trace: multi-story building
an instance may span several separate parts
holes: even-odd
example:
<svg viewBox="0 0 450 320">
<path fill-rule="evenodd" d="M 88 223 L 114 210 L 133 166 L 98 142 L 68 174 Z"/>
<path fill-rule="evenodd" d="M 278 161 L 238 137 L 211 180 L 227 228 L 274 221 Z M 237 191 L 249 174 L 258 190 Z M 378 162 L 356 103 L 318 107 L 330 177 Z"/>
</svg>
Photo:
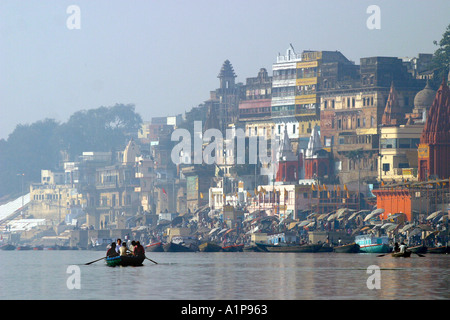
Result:
<svg viewBox="0 0 450 320">
<path fill-rule="evenodd" d="M 287 50 L 285 55 L 277 55 L 277 62 L 272 66 L 273 72 L 271 108 L 271 115 L 274 126 L 274 134 L 278 137 L 282 137 L 285 130 L 284 126 L 286 126 L 289 137 L 296 140 L 299 138 L 299 133 L 298 129 L 299 125 L 299 121 L 296 117 L 296 92 L 297 70 L 297 62 L 301 62 L 301 55 L 296 53 L 292 45 Z"/>
<path fill-rule="evenodd" d="M 361 185 L 359 181 L 363 180 L 369 183 L 375 183 L 379 171 L 378 164 L 380 127 L 392 84 L 395 85 L 397 104 L 401 113 L 405 114 L 411 112 L 414 98 L 416 94 L 424 85 L 423 81 L 414 79 L 407 71 L 400 59 L 392 57 L 373 57 L 360 59 L 360 72 L 354 77 L 336 81 L 328 86 L 323 85 L 323 89 L 319 92 L 320 98 L 321 120 L 321 137 L 323 146 L 331 152 L 334 159 L 335 171 L 341 183 L 345 184 L 354 190 Z"/>
<path fill-rule="evenodd" d="M 76 188 L 69 184 L 66 184 L 64 180 L 64 173 L 60 172 L 55 172 L 48 170 L 41 170 L 41 183 L 30 184 L 30 201 L 28 209 L 28 213 L 35 218 L 41 219 L 45 219 L 48 224 L 56 225 L 65 220 L 69 216 L 75 218 L 80 215 L 83 216 L 82 211 L 85 201 L 81 194 L 79 194 Z M 72 221 L 66 221 L 70 223 Z"/>
</svg>

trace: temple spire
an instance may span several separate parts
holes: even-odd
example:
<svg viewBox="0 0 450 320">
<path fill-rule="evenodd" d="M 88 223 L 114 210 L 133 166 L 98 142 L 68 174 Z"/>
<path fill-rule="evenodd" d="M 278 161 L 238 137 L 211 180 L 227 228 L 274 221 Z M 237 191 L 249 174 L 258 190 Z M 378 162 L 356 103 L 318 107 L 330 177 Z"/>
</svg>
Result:
<svg viewBox="0 0 450 320">
<path fill-rule="evenodd" d="M 404 119 L 404 114 L 402 113 L 397 92 L 394 87 L 394 83 L 392 81 L 390 91 L 382 119 L 382 125 L 398 125 L 402 123 Z"/>
<path fill-rule="evenodd" d="M 444 78 L 441 85 L 437 91 L 435 98 L 431 107 L 429 110 L 421 138 L 421 143 L 425 143 L 434 144 L 440 141 L 450 141 L 450 90 Z"/>
</svg>

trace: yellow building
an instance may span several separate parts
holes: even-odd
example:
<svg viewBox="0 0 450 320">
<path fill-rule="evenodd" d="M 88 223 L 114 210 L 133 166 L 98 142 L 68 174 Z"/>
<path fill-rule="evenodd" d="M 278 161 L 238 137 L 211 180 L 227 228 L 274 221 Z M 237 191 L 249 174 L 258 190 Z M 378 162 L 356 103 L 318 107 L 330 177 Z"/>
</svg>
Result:
<svg viewBox="0 0 450 320">
<path fill-rule="evenodd" d="M 40 219 L 45 219 L 53 224 L 57 224 L 65 220 L 66 216 L 73 211 L 74 208 L 80 208 L 84 205 L 85 201 L 82 196 L 77 190 L 69 185 L 32 184 L 30 187 L 30 200 L 28 212 L 33 218 Z"/>
<path fill-rule="evenodd" d="M 408 125 L 381 127 L 380 155 L 378 167 L 380 168 L 379 179 L 385 181 L 385 182 L 394 180 L 399 181 L 406 179 L 412 181 L 418 180 L 418 175 L 417 171 L 418 165 L 418 160 L 417 147 L 420 142 L 420 137 L 423 129 L 423 125 Z"/>
</svg>

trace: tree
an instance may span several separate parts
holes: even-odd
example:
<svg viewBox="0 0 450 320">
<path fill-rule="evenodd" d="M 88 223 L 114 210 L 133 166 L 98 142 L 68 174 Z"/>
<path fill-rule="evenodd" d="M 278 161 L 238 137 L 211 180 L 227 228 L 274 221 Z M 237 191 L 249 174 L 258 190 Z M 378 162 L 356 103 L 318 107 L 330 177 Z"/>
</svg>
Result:
<svg viewBox="0 0 450 320">
<path fill-rule="evenodd" d="M 125 145 L 130 135 L 138 131 L 142 122 L 141 116 L 135 112 L 135 107 L 132 105 L 117 104 L 112 107 L 100 107 L 96 109 L 85 110 L 76 112 L 69 118 L 68 122 L 60 126 L 59 131 L 61 149 L 67 152 L 70 158 L 73 160 L 84 151 L 101 151 L 106 152 L 121 148 Z"/>
<path fill-rule="evenodd" d="M 433 41 L 434 44 L 439 47 L 434 53 L 432 60 L 432 69 L 435 70 L 432 83 L 434 87 L 438 87 L 444 78 L 447 79 L 450 66 L 450 25 L 448 25 L 442 37 L 442 38 L 439 42 Z"/>
<path fill-rule="evenodd" d="M 59 125 L 54 119 L 44 119 L 46 120 L 36 122 L 30 125 L 17 125 L 15 129 L 9 136 L 7 141 L 3 140 L 0 144 L 0 197 L 9 194 L 14 194 L 21 191 L 21 181 L 18 177 L 19 174 L 23 176 L 25 187 L 28 183 L 40 181 L 41 169 L 55 169 L 59 163 L 59 148 L 55 134 Z"/>
<path fill-rule="evenodd" d="M 117 104 L 111 107 L 102 107 L 95 109 L 79 111 L 73 114 L 66 123 L 60 124 L 52 119 L 47 119 L 30 124 L 19 124 L 6 140 L 0 139 L 0 197 L 17 195 L 21 190 L 22 182 L 18 175 L 22 175 L 26 189 L 30 182 L 40 182 L 41 169 L 55 170 L 60 169 L 61 155 L 65 151 L 73 161 L 84 151 L 111 151 L 124 148 L 130 136 L 136 133 L 142 122 L 141 116 L 135 112 L 134 105 Z"/>
</svg>

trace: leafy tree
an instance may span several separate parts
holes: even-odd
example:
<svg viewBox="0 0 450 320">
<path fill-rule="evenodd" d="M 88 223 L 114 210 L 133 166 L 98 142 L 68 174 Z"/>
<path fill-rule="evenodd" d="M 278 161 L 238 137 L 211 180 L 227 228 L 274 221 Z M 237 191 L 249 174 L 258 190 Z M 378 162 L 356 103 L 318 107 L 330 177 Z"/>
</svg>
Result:
<svg viewBox="0 0 450 320">
<path fill-rule="evenodd" d="M 129 104 L 127 105 L 117 104 L 112 107 L 102 107 L 95 109 L 85 110 L 76 112 L 69 118 L 68 122 L 61 125 L 59 131 L 61 149 L 67 152 L 69 156 L 73 160 L 84 151 L 103 151 L 105 152 L 121 148 L 126 144 L 127 140 L 131 134 L 137 132 L 142 122 L 141 116 L 134 111 L 135 109 L 134 105 Z"/>
<path fill-rule="evenodd" d="M 59 147 L 55 135 L 58 124 L 54 119 L 46 119 L 45 120 L 36 122 L 30 125 L 17 125 L 15 129 L 9 136 L 7 141 L 3 140 L 0 144 L 0 196 L 17 193 L 21 191 L 22 180 L 18 175 L 23 173 L 24 185 L 26 186 L 31 182 L 36 182 L 40 180 L 41 169 L 55 169 L 59 163 Z"/>
<path fill-rule="evenodd" d="M 0 139 L 0 198 L 19 194 L 22 186 L 22 179 L 19 175 L 23 174 L 24 184 L 26 189 L 31 182 L 39 182 L 42 169 L 55 170 L 59 168 L 62 153 L 66 152 L 73 161 L 84 151 L 110 151 L 118 149 L 123 149 L 131 135 L 137 132 L 142 122 L 141 116 L 135 112 L 135 105 L 127 105 L 118 104 L 114 106 L 80 111 L 73 114 L 66 123 L 60 124 L 51 118 L 28 125 L 19 124 L 6 140 Z"/>
<path fill-rule="evenodd" d="M 432 83 L 434 87 L 438 88 L 441 82 L 442 82 L 443 78 L 447 79 L 448 74 L 450 66 L 450 25 L 448 25 L 443 35 L 441 40 L 439 42 L 433 41 L 434 44 L 439 47 L 435 52 L 432 59 L 432 67 L 435 71 Z"/>
</svg>

